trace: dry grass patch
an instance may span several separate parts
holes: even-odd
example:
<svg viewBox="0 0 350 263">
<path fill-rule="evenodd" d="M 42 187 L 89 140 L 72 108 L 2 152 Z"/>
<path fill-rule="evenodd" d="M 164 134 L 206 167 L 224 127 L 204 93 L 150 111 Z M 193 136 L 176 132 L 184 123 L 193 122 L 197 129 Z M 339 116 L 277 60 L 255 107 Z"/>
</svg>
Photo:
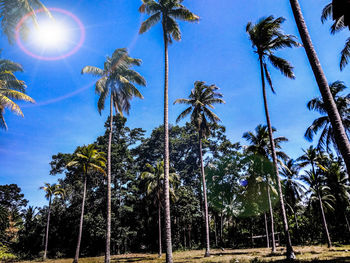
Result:
<svg viewBox="0 0 350 263">
<path fill-rule="evenodd" d="M 283 262 L 285 249 L 283 248 L 278 248 L 277 252 L 273 255 L 271 255 L 271 249 L 262 248 L 260 249 L 227 249 L 223 251 L 216 249 L 211 250 L 212 257 L 204 258 L 204 250 L 197 250 L 174 252 L 174 262 L 179 263 L 207 263 L 211 262 L 222 263 L 239 263 L 262 262 Z M 294 247 L 297 257 L 297 262 L 309 262 L 340 263 L 350 263 L 350 245 L 329 249 L 325 246 Z M 155 254 L 127 254 L 121 255 L 113 256 L 111 261 L 114 263 L 161 263 L 165 262 L 165 255 L 160 258 Z M 95 257 L 93 258 L 82 258 L 78 261 L 81 263 L 104 263 L 104 257 Z M 51 260 L 47 260 L 48 263 L 72 263 L 72 259 L 53 259 Z M 28 263 L 31 261 L 21 262 L 22 263 Z"/>
</svg>

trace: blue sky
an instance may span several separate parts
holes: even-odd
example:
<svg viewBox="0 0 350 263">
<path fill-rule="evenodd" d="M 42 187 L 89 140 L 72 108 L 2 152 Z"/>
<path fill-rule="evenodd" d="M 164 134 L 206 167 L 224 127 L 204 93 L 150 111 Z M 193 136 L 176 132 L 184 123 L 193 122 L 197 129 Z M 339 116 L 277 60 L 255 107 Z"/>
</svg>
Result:
<svg viewBox="0 0 350 263">
<path fill-rule="evenodd" d="M 144 18 L 138 11 L 140 0 L 93 0 L 87 1 L 45 0 L 46 6 L 65 9 L 76 14 L 86 27 L 86 39 L 81 49 L 71 57 L 58 61 L 46 61 L 38 60 L 27 55 L 16 45 L 10 46 L 5 37 L 1 36 L 2 57 L 21 63 L 26 71 L 17 75 L 19 79 L 25 80 L 28 86 L 27 93 L 37 101 L 36 105 L 23 104 L 24 119 L 7 112 L 5 116 L 9 127 L 8 131 L 0 130 L 0 184 L 16 183 L 20 186 L 31 205 L 40 206 L 46 203 L 43 193 L 37 189 L 45 182 L 55 182 L 58 178 L 49 175 L 51 156 L 59 152 L 72 152 L 79 145 L 91 143 L 104 132 L 103 125 L 107 117 L 107 110 L 100 116 L 96 110 L 97 97 L 94 93 L 94 77 L 81 75 L 80 71 L 85 64 L 102 67 L 106 56 L 111 54 L 116 48 L 127 47 L 132 56 L 143 60 L 142 66 L 137 69 L 147 80 L 148 86 L 140 89 L 144 96 L 144 100 L 134 99 L 127 125 L 131 127 L 141 127 L 149 132 L 163 122 L 163 43 L 160 25 L 140 37 L 137 30 Z M 169 90 L 169 121 L 174 124 L 177 115 L 182 111 L 182 106 L 171 104 L 175 99 L 188 96 L 195 80 L 201 80 L 211 84 L 216 84 L 224 95 L 226 105 L 220 105 L 215 110 L 226 127 L 228 136 L 231 140 L 244 142 L 241 137 L 245 131 L 252 130 L 260 123 L 265 123 L 258 64 L 245 31 L 245 26 L 249 20 L 255 22 L 260 18 L 267 15 L 284 16 L 287 20 L 283 26 L 286 33 L 298 35 L 288 0 L 248 0 L 244 1 L 224 0 L 185 0 L 184 4 L 201 18 L 199 23 L 180 23 L 183 36 L 183 41 L 172 45 L 169 50 L 170 61 Z M 268 98 L 273 126 L 277 128 L 279 136 L 286 136 L 290 140 L 285 145 L 285 150 L 291 157 L 296 158 L 301 154 L 301 150 L 310 144 L 302 137 L 306 129 L 318 114 L 309 112 L 306 107 L 307 100 L 320 95 L 303 48 L 281 51 L 277 54 L 289 60 L 295 67 L 296 80 L 288 80 L 275 70 L 271 69 L 273 80 L 277 94 L 273 95 L 269 92 Z M 320 21 L 320 12 L 330 0 L 300 0 L 307 24 L 325 72 L 329 81 L 342 80 L 349 84 L 349 68 L 339 72 L 339 53 L 349 33 L 344 32 L 332 37 L 329 32 L 329 23 L 322 25 Z"/>
</svg>

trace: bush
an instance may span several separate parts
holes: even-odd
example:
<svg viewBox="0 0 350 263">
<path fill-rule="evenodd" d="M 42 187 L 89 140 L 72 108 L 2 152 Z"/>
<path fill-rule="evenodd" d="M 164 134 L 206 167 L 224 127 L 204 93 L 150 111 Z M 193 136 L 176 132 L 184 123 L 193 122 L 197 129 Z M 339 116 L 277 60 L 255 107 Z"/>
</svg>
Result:
<svg viewBox="0 0 350 263">
<path fill-rule="evenodd" d="M 0 243 L 0 261 L 3 262 L 11 262 L 16 260 L 17 258 L 14 254 L 10 253 L 8 248 Z"/>
</svg>

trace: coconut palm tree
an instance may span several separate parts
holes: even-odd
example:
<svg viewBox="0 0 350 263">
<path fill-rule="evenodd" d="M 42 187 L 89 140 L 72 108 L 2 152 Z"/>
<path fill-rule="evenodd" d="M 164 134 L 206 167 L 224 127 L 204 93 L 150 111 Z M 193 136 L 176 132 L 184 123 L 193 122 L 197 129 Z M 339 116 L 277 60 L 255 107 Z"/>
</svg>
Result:
<svg viewBox="0 0 350 263">
<path fill-rule="evenodd" d="M 310 171 L 305 171 L 305 175 L 301 175 L 301 179 L 309 185 L 309 188 L 305 195 L 310 195 L 310 202 L 315 201 L 319 203 L 322 219 L 323 224 L 325 232 L 327 239 L 328 248 L 332 247 L 330 236 L 327 225 L 324 209 L 325 208 L 332 210 L 333 209 L 332 204 L 335 200 L 334 196 L 330 192 L 330 188 L 326 185 L 322 184 L 324 179 L 318 170 L 315 174 L 312 170 Z"/>
<path fill-rule="evenodd" d="M 319 149 L 315 148 L 311 145 L 310 147 L 305 150 L 304 148 L 303 151 L 305 153 L 298 158 L 296 160 L 301 168 L 303 168 L 309 165 L 311 165 L 312 172 L 315 174 L 316 173 L 316 169 L 321 153 Z"/>
<path fill-rule="evenodd" d="M 150 171 L 141 173 L 141 179 L 145 181 L 146 183 L 147 194 L 154 196 L 154 201 L 157 205 L 158 209 L 158 241 L 159 249 L 158 256 L 161 257 L 162 251 L 162 245 L 161 238 L 162 240 L 161 221 L 161 211 L 164 194 L 163 190 L 164 178 L 164 161 L 160 162 L 157 162 L 156 166 L 154 167 L 149 164 L 146 164 L 146 168 Z M 170 189 L 169 189 L 171 197 L 175 198 L 175 193 L 174 189 L 176 185 L 179 181 L 179 176 L 175 173 L 169 173 L 169 177 Z"/>
<path fill-rule="evenodd" d="M 178 122 L 191 113 L 191 123 L 196 129 L 198 133 L 199 147 L 199 151 L 203 188 L 205 217 L 206 239 L 206 245 L 205 258 L 210 256 L 209 226 L 209 218 L 208 211 L 207 194 L 206 183 L 203 160 L 202 147 L 202 139 L 208 137 L 210 134 L 210 125 L 209 121 L 212 123 L 216 123 L 221 120 L 215 113 L 210 110 L 214 108 L 213 104 L 220 104 L 225 103 L 222 97 L 223 97 L 221 93 L 216 92 L 219 88 L 214 85 L 206 86 L 204 81 L 196 81 L 188 99 L 177 99 L 174 104 L 178 103 L 188 105 L 188 107 L 177 117 L 176 122 Z"/>
<path fill-rule="evenodd" d="M 258 158 L 268 159 L 271 160 L 272 158 L 272 154 L 269 139 L 268 127 L 264 125 L 259 125 L 255 128 L 255 132 L 247 132 L 243 134 L 243 138 L 247 140 L 251 144 L 245 148 L 246 153 L 255 155 L 257 159 Z M 275 189 L 271 183 L 271 182 L 275 181 L 275 178 L 268 178 L 270 177 L 264 173 L 263 178 L 266 185 L 269 208 L 271 220 L 271 226 L 272 248 L 272 253 L 276 252 L 275 238 L 274 233 L 274 220 L 272 204 L 271 199 L 271 190 L 274 191 Z M 288 141 L 288 139 L 284 137 L 278 137 L 274 139 L 274 144 L 276 149 L 281 149 L 280 143 Z M 276 151 L 276 155 L 279 160 L 285 160 L 288 156 L 283 152 L 279 150 Z M 277 130 L 274 128 L 271 129 L 275 132 Z M 269 246 L 269 242 L 267 242 L 268 248 Z"/>
<path fill-rule="evenodd" d="M 21 108 L 12 100 L 21 100 L 29 102 L 34 103 L 33 99 L 27 95 L 25 93 L 26 86 L 24 81 L 18 80 L 14 74 L 16 72 L 23 72 L 23 69 L 21 65 L 12 61 L 4 59 L 0 59 L 0 128 L 7 130 L 7 125 L 4 116 L 6 108 L 18 115 L 24 117 Z"/>
<path fill-rule="evenodd" d="M 143 98 L 143 96 L 135 86 L 135 84 L 142 86 L 146 86 L 146 81 L 139 73 L 132 69 L 133 66 L 140 66 L 142 62 L 140 59 L 136 59 L 129 56 L 127 49 L 122 48 L 120 49 L 116 49 L 111 57 L 107 57 L 103 69 L 92 66 L 85 66 L 82 70 L 82 74 L 91 74 L 100 78 L 95 85 L 95 92 L 99 95 L 99 99 L 97 105 L 99 113 L 104 109 L 106 100 L 109 95 L 110 103 L 110 121 L 107 160 L 108 165 L 107 172 L 107 215 L 106 246 L 105 263 L 110 263 L 110 249 L 111 227 L 111 151 L 113 128 L 113 106 L 117 114 L 123 116 L 123 112 L 129 113 L 130 107 L 131 107 L 130 102 L 133 97 Z"/>
<path fill-rule="evenodd" d="M 0 0 L 0 10 L 1 26 L 4 33 L 7 36 L 8 40 L 11 44 L 14 43 L 15 37 L 15 31 L 17 26 L 19 22 L 25 15 L 29 14 L 32 21 L 37 25 L 37 20 L 35 10 L 39 9 L 43 9 L 43 10 L 51 19 L 52 17 L 48 9 L 38 0 Z M 26 34 L 28 30 L 25 22 L 20 29 L 21 33 Z"/>
<path fill-rule="evenodd" d="M 267 62 L 269 61 L 276 69 L 280 70 L 282 74 L 289 78 L 294 79 L 293 67 L 288 61 L 275 55 L 275 51 L 279 50 L 286 47 L 296 47 L 300 44 L 295 40 L 295 36 L 284 34 L 281 29 L 281 24 L 286 20 L 281 17 L 274 19 L 273 15 L 268 17 L 263 18 L 256 24 L 249 22 L 246 27 L 246 30 L 252 43 L 254 51 L 258 56 L 260 66 L 262 86 L 264 105 L 267 124 L 269 133 L 271 152 L 278 184 L 278 188 L 285 234 L 287 240 L 286 244 L 287 250 L 286 254 L 288 259 L 295 258 L 293 250 L 288 227 L 288 223 L 285 211 L 281 182 L 280 181 L 277 160 L 276 152 L 274 144 L 273 135 L 268 107 L 266 94 L 265 79 L 266 79 L 274 94 L 274 90 L 270 74 L 268 69 Z"/>
<path fill-rule="evenodd" d="M 334 132 L 331 124 L 330 119 L 327 114 L 326 107 L 323 101 L 322 97 L 316 97 L 309 101 L 307 105 L 308 109 L 311 110 L 317 111 L 324 116 L 322 116 L 313 121 L 312 125 L 308 127 L 304 135 L 307 140 L 312 141 L 315 134 L 317 134 L 319 130 L 322 130 L 317 146 L 317 148 L 330 152 L 330 145 L 333 145 L 335 149 L 339 152 L 336 142 Z M 349 115 L 350 111 L 350 94 L 343 96 L 340 93 L 344 91 L 347 88 L 344 83 L 340 81 L 336 81 L 329 85 L 331 92 L 337 107 L 347 133 L 350 131 L 350 119 Z"/>
<path fill-rule="evenodd" d="M 168 45 L 172 43 L 172 40 L 179 41 L 181 40 L 181 32 L 178 24 L 177 19 L 189 22 L 194 22 L 199 20 L 199 17 L 191 12 L 182 4 L 183 0 L 142 0 L 143 4 L 139 8 L 139 12 L 148 14 L 149 16 L 142 24 L 139 31 L 140 34 L 147 32 L 153 26 L 160 21 L 162 25 L 164 46 L 164 154 L 165 176 L 165 181 L 164 185 L 165 191 L 165 207 L 164 212 L 165 216 L 166 244 L 167 251 L 166 262 L 171 263 L 173 262 L 172 255 L 171 229 L 170 211 L 169 188 L 169 137 L 168 114 L 168 76 L 169 72 L 168 59 Z"/>
<path fill-rule="evenodd" d="M 49 202 L 48 212 L 46 229 L 45 242 L 45 248 L 43 258 L 44 262 L 45 261 L 47 256 L 48 240 L 49 230 L 50 217 L 51 207 L 52 196 L 59 196 L 64 197 L 65 195 L 65 191 L 61 186 L 60 184 L 54 184 L 44 183 L 44 186 L 42 186 L 39 188 L 45 191 L 45 197 Z"/>
<path fill-rule="evenodd" d="M 335 141 L 340 152 L 343 158 L 347 168 L 348 174 L 350 171 L 350 145 L 349 140 L 340 115 L 330 89 L 328 85 L 328 82 L 322 68 L 316 52 L 312 43 L 304 18 L 298 0 L 289 0 L 299 32 L 304 47 L 310 64 L 312 69 L 322 97 L 328 115 L 334 131 L 334 135 Z M 338 6 L 336 11 L 339 11 Z M 345 12 L 345 8 L 344 10 L 341 12 Z M 334 0 L 337 1 L 342 1 L 340 0 Z"/>
<path fill-rule="evenodd" d="M 106 165 L 106 161 L 103 152 L 100 152 L 96 149 L 94 144 L 90 144 L 90 145 L 78 148 L 74 155 L 73 160 L 68 163 L 66 167 L 72 167 L 76 169 L 82 175 L 83 179 L 83 192 L 81 212 L 79 232 L 76 251 L 73 263 L 77 263 L 79 258 L 80 247 L 82 232 L 84 212 L 85 201 L 87 188 L 87 182 L 88 178 L 91 173 L 100 173 L 106 176 L 105 169 Z"/>
</svg>

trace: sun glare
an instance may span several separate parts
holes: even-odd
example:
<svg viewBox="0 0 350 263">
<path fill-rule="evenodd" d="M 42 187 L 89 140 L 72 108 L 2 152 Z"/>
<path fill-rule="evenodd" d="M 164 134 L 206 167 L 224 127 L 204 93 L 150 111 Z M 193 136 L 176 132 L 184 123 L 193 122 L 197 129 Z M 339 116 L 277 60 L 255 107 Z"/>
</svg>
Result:
<svg viewBox="0 0 350 263">
<path fill-rule="evenodd" d="M 56 21 L 47 21 L 44 23 L 40 23 L 38 27 L 33 30 L 33 40 L 38 46 L 46 49 L 57 48 L 61 48 L 67 43 L 68 39 L 68 34 L 67 29 L 63 24 Z"/>
</svg>

